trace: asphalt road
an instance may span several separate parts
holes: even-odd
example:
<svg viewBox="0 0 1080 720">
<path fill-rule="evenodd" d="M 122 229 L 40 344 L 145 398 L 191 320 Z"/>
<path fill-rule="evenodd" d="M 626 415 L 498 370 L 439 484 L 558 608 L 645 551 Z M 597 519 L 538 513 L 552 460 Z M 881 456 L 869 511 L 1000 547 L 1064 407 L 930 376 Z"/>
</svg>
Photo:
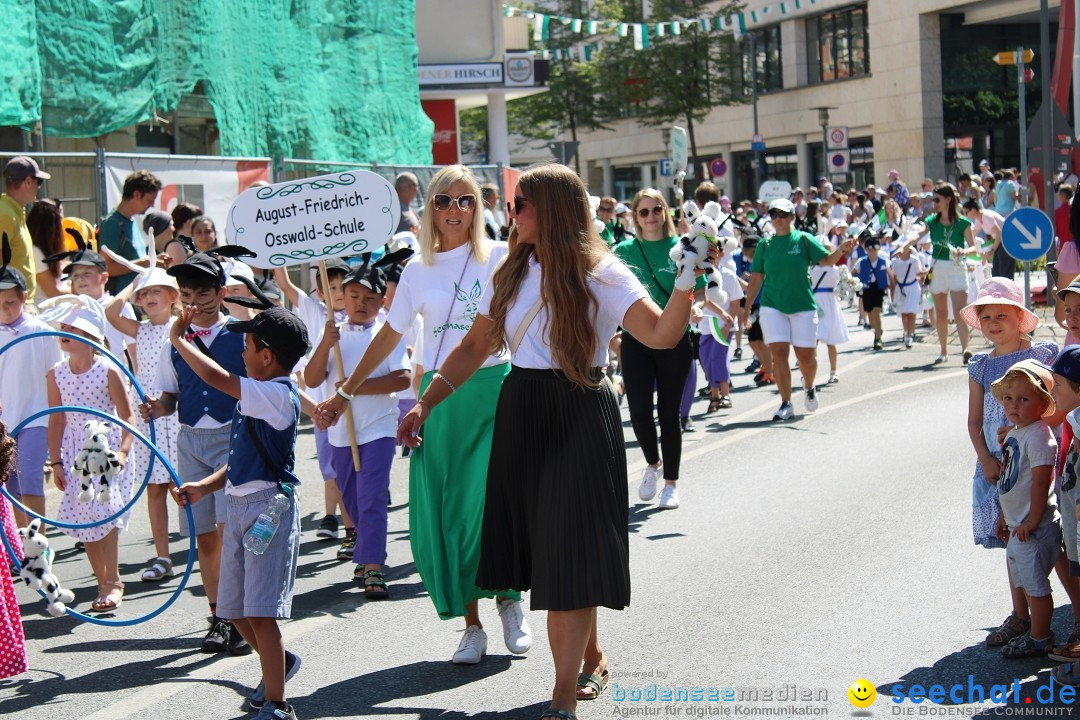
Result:
<svg viewBox="0 0 1080 720">
<path fill-rule="evenodd" d="M 1010 611 L 1003 552 L 981 550 L 970 542 L 970 480 L 974 457 L 966 433 L 966 372 L 957 359 L 934 367 L 935 338 L 903 350 L 895 317 L 886 317 L 886 351 L 869 353 L 870 334 L 858 328 L 840 356 L 840 384 L 822 389 L 820 411 L 803 417 L 801 397 L 796 395 L 797 418 L 780 426 L 769 421 L 779 402 L 772 388 L 747 388 L 749 376 L 738 374 L 733 408 L 704 418 L 705 400 L 694 402 L 697 432 L 685 436 L 679 510 L 667 511 L 636 501 L 637 478 L 645 465 L 626 423 L 632 504 L 628 514 L 634 587 L 632 606 L 623 612 L 600 611 L 601 637 L 610 658 L 613 685 L 600 700 L 579 705 L 579 717 L 748 715 L 834 717 L 916 715 L 925 710 L 955 715 L 1035 710 L 1069 714 L 1071 706 L 1043 708 L 1033 694 L 1048 681 L 1049 660 L 1005 660 L 981 641 Z M 309 427 L 302 435 L 299 454 L 305 532 L 292 620 L 283 625 L 288 646 L 304 660 L 287 690 L 301 718 L 535 718 L 546 705 L 553 676 L 542 613 L 528 613 L 536 641 L 527 657 L 511 657 L 502 646 L 500 627 L 492 602 L 481 605 L 491 653 L 479 667 L 457 667 L 449 662 L 464 624 L 438 621 L 411 562 L 408 540 L 407 459 L 394 462 L 389 552 L 392 601 L 367 603 L 351 580 L 351 566 L 334 560 L 336 545 L 314 538 L 322 503 Z M 156 619 L 133 627 L 105 628 L 47 616 L 36 596 L 20 588 L 32 671 L 0 684 L 0 716 L 18 718 L 243 718 L 243 695 L 260 679 L 256 657 L 207 656 L 198 651 L 207 613 L 197 571 L 180 601 Z M 153 551 L 141 504 L 121 545 L 122 574 L 131 581 L 119 617 L 139 616 L 159 605 L 176 586 L 143 584 L 136 578 Z M 58 536 L 56 571 L 84 609 L 95 594 L 88 565 L 65 536 Z M 964 685 L 964 701 L 937 706 L 891 702 L 914 684 L 928 685 Z M 1019 682 L 1019 706 L 967 704 L 968 679 L 986 686 Z M 860 677 L 878 686 L 878 700 L 867 710 L 855 712 L 846 691 Z M 1073 618 L 1056 578 L 1054 631 L 1068 636 Z M 666 701 L 634 700 L 637 693 L 681 689 L 689 695 Z M 174 535 L 174 561 L 182 568 L 186 546 Z"/>
</svg>

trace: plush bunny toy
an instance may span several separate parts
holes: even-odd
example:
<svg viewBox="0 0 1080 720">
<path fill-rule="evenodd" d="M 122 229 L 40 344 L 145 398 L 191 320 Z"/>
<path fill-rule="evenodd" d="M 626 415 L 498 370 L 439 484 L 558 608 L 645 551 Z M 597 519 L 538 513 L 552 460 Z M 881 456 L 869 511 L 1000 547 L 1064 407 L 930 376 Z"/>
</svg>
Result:
<svg viewBox="0 0 1080 720">
<path fill-rule="evenodd" d="M 73 469 L 80 479 L 80 492 L 77 499 L 81 502 L 89 502 L 93 497 L 92 488 L 95 477 L 99 483 L 98 501 L 103 504 L 108 504 L 111 497 L 111 481 L 119 471 L 120 465 L 117 454 L 109 447 L 109 425 L 104 422 L 92 420 L 84 423 L 85 443 L 73 462 Z"/>
<path fill-rule="evenodd" d="M 724 307 L 728 299 L 721 286 L 719 273 L 715 268 L 708 254 L 709 246 L 717 244 L 718 221 L 723 213 L 718 203 L 710 201 L 701 210 L 694 201 L 688 201 L 683 206 L 684 215 L 690 226 L 690 233 L 680 239 L 680 243 L 673 246 L 669 256 L 679 266 L 674 288 L 681 291 L 692 290 L 696 281 L 694 270 L 699 268 L 704 270 L 706 282 L 705 294 L 708 301 L 719 307 Z"/>
<path fill-rule="evenodd" d="M 74 602 L 74 593 L 61 587 L 58 579 L 52 574 L 51 563 L 51 553 L 45 533 L 40 530 L 41 523 L 40 519 L 33 519 L 27 528 L 19 528 L 18 533 L 21 538 L 25 557 L 21 563 L 20 572 L 21 579 L 34 590 L 41 590 L 46 594 L 47 610 L 52 617 L 60 617 L 66 613 L 66 603 Z"/>
</svg>

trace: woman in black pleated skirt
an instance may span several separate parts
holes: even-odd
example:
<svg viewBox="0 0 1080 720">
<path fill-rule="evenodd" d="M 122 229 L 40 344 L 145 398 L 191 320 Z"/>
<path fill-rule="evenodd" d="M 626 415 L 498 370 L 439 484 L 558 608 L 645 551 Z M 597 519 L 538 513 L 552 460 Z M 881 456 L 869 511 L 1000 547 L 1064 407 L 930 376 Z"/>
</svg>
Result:
<svg viewBox="0 0 1080 720">
<path fill-rule="evenodd" d="M 577 175 L 562 165 L 542 165 L 527 170 L 518 180 L 509 255 L 497 270 L 482 299 L 472 329 L 447 358 L 399 429 L 398 440 L 415 448 L 419 443 L 418 431 L 432 408 L 451 394 L 475 372 L 493 349 L 510 348 L 512 368 L 503 384 L 497 407 L 488 476 L 477 583 L 482 589 L 511 587 L 531 591 L 531 608 L 548 610 L 548 635 L 557 676 L 550 706 L 540 718 L 572 720 L 578 700 L 595 699 L 606 687 L 610 672 L 597 632 L 597 607 L 623 609 L 630 601 L 627 474 L 624 435 L 615 391 L 601 371 L 610 338 L 621 325 L 648 347 L 673 347 L 683 335 L 688 320 L 695 277 L 689 270 L 676 278 L 675 290 L 662 312 L 633 272 L 611 254 L 593 226 L 587 191 Z"/>
</svg>

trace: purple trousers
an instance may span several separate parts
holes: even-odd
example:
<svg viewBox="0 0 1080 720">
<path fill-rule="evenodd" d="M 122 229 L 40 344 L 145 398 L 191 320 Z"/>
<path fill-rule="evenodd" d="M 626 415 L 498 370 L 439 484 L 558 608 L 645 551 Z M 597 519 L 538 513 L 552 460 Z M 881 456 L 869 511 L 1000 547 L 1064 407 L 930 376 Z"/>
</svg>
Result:
<svg viewBox="0 0 1080 720">
<path fill-rule="evenodd" d="M 387 556 L 386 549 L 388 525 L 387 507 L 389 495 L 390 471 L 395 451 L 395 439 L 387 436 L 358 446 L 362 470 L 354 471 L 350 447 L 331 447 L 331 459 L 343 503 L 356 528 L 357 538 L 353 561 L 358 564 L 384 564 Z"/>
<path fill-rule="evenodd" d="M 708 334 L 703 333 L 700 341 L 699 354 L 703 370 L 710 385 L 717 389 L 721 382 L 730 382 L 729 346 L 724 345 Z"/>
</svg>

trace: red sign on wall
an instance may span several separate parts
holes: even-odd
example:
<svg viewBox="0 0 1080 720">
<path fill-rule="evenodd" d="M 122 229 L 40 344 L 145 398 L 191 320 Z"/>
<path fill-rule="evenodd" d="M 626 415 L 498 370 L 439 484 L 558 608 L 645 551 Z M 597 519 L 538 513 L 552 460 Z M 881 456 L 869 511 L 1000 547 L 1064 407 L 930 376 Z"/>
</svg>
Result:
<svg viewBox="0 0 1080 720">
<path fill-rule="evenodd" d="M 437 165 L 447 165 L 459 162 L 458 150 L 456 105 L 454 99 L 444 100 L 421 100 L 422 109 L 435 124 L 432 150 L 433 154 L 433 163 Z"/>
</svg>

